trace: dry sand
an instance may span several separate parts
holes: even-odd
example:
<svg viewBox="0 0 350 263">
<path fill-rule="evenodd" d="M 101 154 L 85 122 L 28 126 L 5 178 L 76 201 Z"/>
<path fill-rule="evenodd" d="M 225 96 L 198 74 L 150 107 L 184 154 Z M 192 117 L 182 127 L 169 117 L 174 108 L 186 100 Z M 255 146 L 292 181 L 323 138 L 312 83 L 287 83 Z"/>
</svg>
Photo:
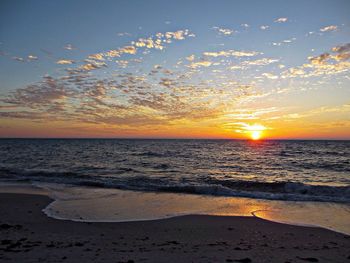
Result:
<svg viewBox="0 0 350 263">
<path fill-rule="evenodd" d="M 252 217 L 192 216 L 184 216 L 161 220 L 118 223 L 86 223 L 58 220 L 47 217 L 41 210 L 52 201 L 49 197 L 37 195 L 1 193 L 0 198 L 0 262 L 154 262 L 343 262 L 350 262 L 350 236 L 330 231 L 325 229 L 287 225 L 267 221 Z"/>
</svg>

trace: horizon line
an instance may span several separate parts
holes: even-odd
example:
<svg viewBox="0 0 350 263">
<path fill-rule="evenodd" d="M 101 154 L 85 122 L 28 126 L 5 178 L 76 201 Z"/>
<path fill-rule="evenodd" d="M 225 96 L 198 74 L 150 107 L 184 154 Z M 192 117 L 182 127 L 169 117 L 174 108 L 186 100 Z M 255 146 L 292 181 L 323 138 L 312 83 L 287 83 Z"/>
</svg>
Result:
<svg viewBox="0 0 350 263">
<path fill-rule="evenodd" d="M 240 138 L 211 138 L 181 137 L 0 137 L 0 140 L 13 139 L 34 139 L 43 140 L 47 139 L 47 140 L 51 139 L 72 140 L 76 139 L 77 140 L 99 139 L 104 140 L 102 139 L 109 140 L 224 140 L 247 141 L 255 141 L 246 137 L 246 139 Z M 256 141 L 350 141 L 350 138 L 267 138 L 265 139 L 261 139 Z"/>
</svg>

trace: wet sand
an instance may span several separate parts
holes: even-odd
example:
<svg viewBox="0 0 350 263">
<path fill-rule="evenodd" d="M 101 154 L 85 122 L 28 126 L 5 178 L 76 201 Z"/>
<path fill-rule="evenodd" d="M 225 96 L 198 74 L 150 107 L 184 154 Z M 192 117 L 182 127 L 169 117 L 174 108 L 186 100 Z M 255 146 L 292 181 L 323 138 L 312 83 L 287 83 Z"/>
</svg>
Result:
<svg viewBox="0 0 350 263">
<path fill-rule="evenodd" d="M 203 216 L 204 215 L 184 216 L 159 220 L 116 223 L 87 223 L 57 220 L 46 216 L 42 211 L 52 200 L 48 197 L 40 195 L 0 193 L 0 262 L 135 262 L 350 262 L 350 236 L 319 228 L 295 226 L 271 222 L 257 218 L 247 217 Z"/>
</svg>

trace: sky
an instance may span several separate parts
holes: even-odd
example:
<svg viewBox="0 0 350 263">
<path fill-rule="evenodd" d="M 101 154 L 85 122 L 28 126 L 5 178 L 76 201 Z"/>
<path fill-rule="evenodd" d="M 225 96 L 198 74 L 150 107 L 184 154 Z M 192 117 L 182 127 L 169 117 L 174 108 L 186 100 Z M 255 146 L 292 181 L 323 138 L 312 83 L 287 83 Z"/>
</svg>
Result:
<svg viewBox="0 0 350 263">
<path fill-rule="evenodd" d="M 106 1 L 69 0 L 37 1 L 1 0 L 0 8 L 0 137 L 164 138 L 301 139 L 350 139 L 350 0 L 272 1 Z"/>
</svg>

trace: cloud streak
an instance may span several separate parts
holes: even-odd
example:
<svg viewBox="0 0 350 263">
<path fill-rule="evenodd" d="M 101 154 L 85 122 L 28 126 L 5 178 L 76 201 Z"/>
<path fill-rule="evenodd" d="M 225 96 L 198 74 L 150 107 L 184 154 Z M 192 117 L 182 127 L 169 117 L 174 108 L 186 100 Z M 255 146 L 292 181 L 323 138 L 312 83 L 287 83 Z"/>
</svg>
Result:
<svg viewBox="0 0 350 263">
<path fill-rule="evenodd" d="M 334 31 L 338 30 L 338 26 L 334 25 L 329 25 L 331 26 L 327 26 L 320 29 L 321 32 L 327 32 Z"/>
<path fill-rule="evenodd" d="M 284 23 L 288 21 L 288 18 L 286 17 L 281 17 L 277 19 L 273 22 L 278 23 Z"/>
</svg>

